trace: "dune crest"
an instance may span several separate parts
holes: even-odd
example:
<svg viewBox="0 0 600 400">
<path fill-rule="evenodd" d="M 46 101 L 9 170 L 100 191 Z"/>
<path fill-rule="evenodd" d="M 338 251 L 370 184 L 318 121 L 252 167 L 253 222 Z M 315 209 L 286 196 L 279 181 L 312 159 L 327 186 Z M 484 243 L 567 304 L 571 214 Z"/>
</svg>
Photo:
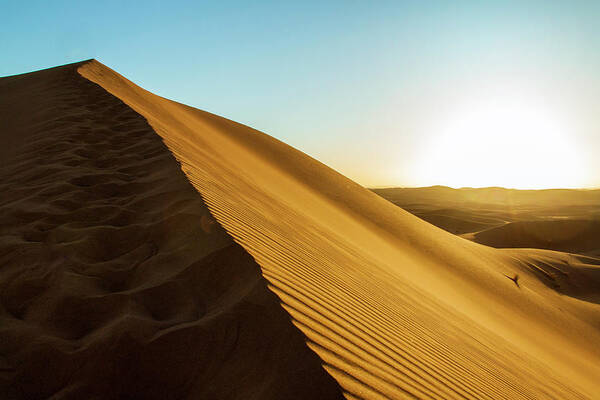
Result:
<svg viewBox="0 0 600 400">
<path fill-rule="evenodd" d="M 599 304 L 560 294 L 542 281 L 518 252 L 505 252 L 472 243 L 431 226 L 298 151 L 258 131 L 217 116 L 151 94 L 94 60 L 78 68 L 80 74 L 110 92 L 145 118 L 173 152 L 189 180 L 200 193 L 216 220 L 259 264 L 264 277 L 327 370 L 341 386 L 347 398 L 588 398 L 599 392 Z M 519 287 L 505 277 L 520 273 Z"/>
<path fill-rule="evenodd" d="M 600 390 L 600 312 L 598 258 L 544 250 L 491 248 L 460 238 L 426 223 L 306 155 L 254 129 L 149 93 L 93 59 L 89 61 L 0 79 L 0 114 L 3 124 L 0 151 L 0 261 L 0 394 L 4 398 L 220 398 L 224 399 L 329 398 L 593 398 Z"/>
<path fill-rule="evenodd" d="M 303 335 L 293 326 L 275 295 L 269 291 L 256 262 L 222 229 L 180 169 L 179 164 L 143 117 L 105 90 L 76 73 L 78 64 L 0 79 L 1 159 L 0 208 L 0 399 L 107 399 L 140 398 L 273 399 L 344 398 L 338 385 L 321 366 L 319 358 L 306 346 Z"/>
</svg>

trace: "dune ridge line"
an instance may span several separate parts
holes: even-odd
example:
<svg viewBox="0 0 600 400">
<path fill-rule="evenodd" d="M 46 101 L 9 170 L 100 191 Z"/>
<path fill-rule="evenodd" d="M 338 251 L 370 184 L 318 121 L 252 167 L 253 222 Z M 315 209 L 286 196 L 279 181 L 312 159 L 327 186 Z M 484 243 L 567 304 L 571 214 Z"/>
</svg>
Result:
<svg viewBox="0 0 600 400">
<path fill-rule="evenodd" d="M 77 73 L 80 63 L 0 79 L 0 119 L 2 123 L 0 156 L 0 399 L 119 399 L 128 398 L 161 399 L 177 398 L 238 399 L 343 399 L 339 384 L 322 368 L 320 359 L 307 346 L 303 335 L 290 321 L 251 256 L 222 229 L 181 170 L 177 161 L 145 119 L 112 94 Z"/>
<path fill-rule="evenodd" d="M 273 290 L 326 367 L 350 398 L 587 398 L 598 392 L 598 316 L 598 305 L 559 294 L 522 265 L 522 252 L 499 251 L 453 236 L 417 219 L 309 157 L 268 136 L 238 123 L 150 94 L 94 60 L 81 66 L 78 72 L 116 96 L 145 118 L 176 156 L 188 178 L 203 197 L 213 215 L 241 246 L 255 258 Z M 575 259 L 565 253 L 547 252 L 545 262 L 575 264 Z M 521 273 L 521 290 L 504 276 Z M 528 262 L 539 262 L 535 255 Z"/>
</svg>

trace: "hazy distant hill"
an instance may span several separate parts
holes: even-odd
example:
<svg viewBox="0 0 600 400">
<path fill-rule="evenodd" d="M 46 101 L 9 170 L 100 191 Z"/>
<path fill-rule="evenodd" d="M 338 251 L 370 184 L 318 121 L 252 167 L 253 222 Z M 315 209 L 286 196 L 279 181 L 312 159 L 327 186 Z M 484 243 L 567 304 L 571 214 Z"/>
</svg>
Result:
<svg viewBox="0 0 600 400">
<path fill-rule="evenodd" d="M 600 189 L 589 190 L 563 189 L 529 190 L 508 189 L 499 187 L 475 188 L 464 188 L 456 189 L 444 186 L 432 186 L 419 188 L 391 188 L 371 189 L 376 193 L 389 200 L 399 205 L 416 204 L 422 203 L 427 204 L 463 205 L 468 204 L 495 205 L 506 207 L 541 206 L 552 207 L 557 206 L 600 205 Z"/>
<path fill-rule="evenodd" d="M 553 189 L 549 190 L 519 190 L 494 187 L 486 188 L 465 188 L 457 189 L 441 186 L 434 187 L 373 189 L 378 194 L 420 218 L 452 233 L 458 234 L 482 244 L 500 248 L 538 248 L 572 252 L 596 254 L 600 248 L 600 190 Z"/>
</svg>

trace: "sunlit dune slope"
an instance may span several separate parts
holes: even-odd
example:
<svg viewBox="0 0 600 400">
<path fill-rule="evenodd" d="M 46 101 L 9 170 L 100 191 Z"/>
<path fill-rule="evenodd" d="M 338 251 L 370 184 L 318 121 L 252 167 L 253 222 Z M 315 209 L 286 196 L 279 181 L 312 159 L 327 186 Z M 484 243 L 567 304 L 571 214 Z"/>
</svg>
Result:
<svg viewBox="0 0 600 400">
<path fill-rule="evenodd" d="M 0 399 L 284 399 L 343 398 L 339 386 L 322 367 L 319 358 L 307 347 L 303 336 L 293 325 L 262 277 L 259 266 L 215 221 L 201 198 L 182 172 L 176 160 L 145 119 L 107 91 L 77 73 L 78 64 L 0 79 L 0 308 Z"/>
<path fill-rule="evenodd" d="M 300 152 L 256 130 L 149 93 L 94 60 L 79 67 L 79 73 L 116 96 L 145 118 L 176 156 L 189 180 L 203 197 L 212 214 L 231 236 L 254 257 L 281 303 L 348 398 L 589 398 L 600 391 L 599 304 L 562 294 L 546 284 L 524 261 L 524 253 L 500 251 L 473 243 L 440 230 L 397 207 Z M 519 273 L 519 286 L 506 277 Z"/>
<path fill-rule="evenodd" d="M 521 265 L 523 271 L 537 277 L 540 282 L 562 294 L 583 300 L 582 305 L 588 305 L 589 311 L 596 310 L 597 304 L 600 304 L 600 292 L 598 288 L 600 284 L 600 258 L 576 254 L 571 254 L 539 249 L 502 249 L 501 252 L 515 258 Z M 572 311 L 576 313 L 584 312 L 580 316 L 585 320 L 589 319 L 583 306 Z M 590 322 L 597 324 L 597 320 L 591 318 Z"/>
</svg>

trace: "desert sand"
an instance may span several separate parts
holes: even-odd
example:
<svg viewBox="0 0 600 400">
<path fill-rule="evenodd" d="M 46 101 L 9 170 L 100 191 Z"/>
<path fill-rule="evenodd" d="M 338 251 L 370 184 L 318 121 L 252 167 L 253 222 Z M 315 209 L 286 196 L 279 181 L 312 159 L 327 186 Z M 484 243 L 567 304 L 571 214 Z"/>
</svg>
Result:
<svg viewBox="0 0 600 400">
<path fill-rule="evenodd" d="M 342 398 L 338 384 L 321 368 L 320 359 L 306 347 L 303 335 L 291 325 L 276 296 L 268 290 L 257 263 L 216 222 L 170 152 L 143 117 L 115 97 L 77 73 L 78 64 L 0 80 L 2 133 L 3 145 L 0 256 L 0 399 L 174 398 L 248 399 L 257 398 Z"/>
<path fill-rule="evenodd" d="M 497 249 L 470 241 L 431 225 L 304 154 L 267 135 L 243 125 L 149 93 L 95 60 L 0 79 L 1 148 L 0 315 L 0 393 L 7 398 L 338 398 L 363 399 L 442 398 L 592 398 L 600 392 L 600 353 L 599 258 L 539 249 Z M 484 217 L 475 229 L 492 227 Z M 509 278 L 519 275 L 518 285 Z"/>
</svg>

